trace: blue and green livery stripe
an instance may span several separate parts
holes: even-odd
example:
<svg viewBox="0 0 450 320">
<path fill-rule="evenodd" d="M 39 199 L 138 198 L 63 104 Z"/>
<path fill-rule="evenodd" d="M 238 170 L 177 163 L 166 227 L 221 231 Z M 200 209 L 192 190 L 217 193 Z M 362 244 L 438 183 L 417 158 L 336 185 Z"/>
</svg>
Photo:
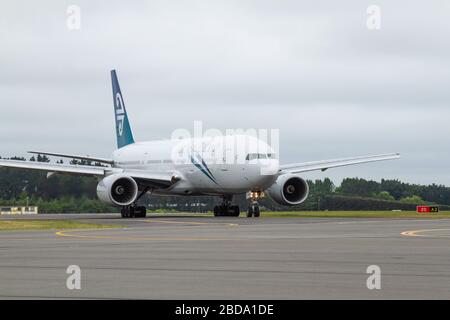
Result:
<svg viewBox="0 0 450 320">
<path fill-rule="evenodd" d="M 197 157 L 201 159 L 201 163 L 199 163 L 196 159 L 195 160 L 193 155 L 191 155 L 191 162 L 203 173 L 212 181 L 217 184 L 217 182 L 213 175 L 207 166 L 204 161 L 201 157 L 197 155 Z"/>
</svg>

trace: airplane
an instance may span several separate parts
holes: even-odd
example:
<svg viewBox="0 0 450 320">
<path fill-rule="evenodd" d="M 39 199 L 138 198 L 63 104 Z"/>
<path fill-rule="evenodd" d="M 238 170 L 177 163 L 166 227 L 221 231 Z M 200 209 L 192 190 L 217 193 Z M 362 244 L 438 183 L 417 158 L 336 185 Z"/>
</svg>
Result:
<svg viewBox="0 0 450 320">
<path fill-rule="evenodd" d="M 139 199 L 147 193 L 158 196 L 171 195 L 187 196 L 200 195 L 218 196 L 222 198 L 221 204 L 214 207 L 214 216 L 240 216 L 240 208 L 232 202 L 235 195 L 246 194 L 249 201 L 247 217 L 259 217 L 261 212 L 257 201 L 267 194 L 280 205 L 293 206 L 300 204 L 306 200 L 309 194 L 308 182 L 300 175 L 306 172 L 379 161 L 399 159 L 400 155 L 396 153 L 290 164 L 280 165 L 278 156 L 267 142 L 247 134 L 226 135 L 213 137 L 201 137 L 135 142 L 115 69 L 111 71 L 111 75 L 116 129 L 117 147 L 110 158 L 104 158 L 60 153 L 36 151 L 28 151 L 28 153 L 70 158 L 100 163 L 103 166 L 74 165 L 0 159 L 0 167 L 7 167 L 47 171 L 47 178 L 54 174 L 68 174 L 93 176 L 98 178 L 97 193 L 99 200 L 121 208 L 121 218 L 146 217 L 146 207 L 137 205 Z M 227 155 L 231 149 L 237 150 L 231 157 Z"/>
</svg>

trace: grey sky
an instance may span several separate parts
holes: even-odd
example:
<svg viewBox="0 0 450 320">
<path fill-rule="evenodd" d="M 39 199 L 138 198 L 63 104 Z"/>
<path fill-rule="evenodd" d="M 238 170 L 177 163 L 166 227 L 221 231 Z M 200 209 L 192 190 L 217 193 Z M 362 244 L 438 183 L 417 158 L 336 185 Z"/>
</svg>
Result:
<svg viewBox="0 0 450 320">
<path fill-rule="evenodd" d="M 450 18 L 450 3 L 446 1 L 272 1 L 77 1 L 13 1 L 2 4 L 0 15 L 0 60 L 1 156 L 22 155 L 29 149 L 37 149 L 107 156 L 115 147 L 112 99 L 109 69 L 116 68 L 136 140 L 168 138 L 175 128 L 192 129 L 194 120 L 203 120 L 205 128 L 279 128 L 281 133 L 281 155 L 283 163 L 400 151 L 403 157 L 400 161 L 337 169 L 322 173 L 308 174 L 307 178 L 331 177 L 338 183 L 343 177 L 396 178 L 409 182 L 450 184 Z M 366 9 L 372 3 L 381 7 L 381 30 L 371 31 L 366 28 Z M 81 7 L 81 31 L 69 31 L 66 26 L 67 8 L 71 3 Z"/>
</svg>

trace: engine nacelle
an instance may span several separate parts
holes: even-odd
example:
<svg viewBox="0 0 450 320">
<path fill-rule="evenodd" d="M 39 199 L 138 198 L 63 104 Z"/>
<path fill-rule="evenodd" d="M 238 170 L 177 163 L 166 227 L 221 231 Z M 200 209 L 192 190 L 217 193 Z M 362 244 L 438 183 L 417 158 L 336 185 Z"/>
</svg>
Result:
<svg viewBox="0 0 450 320">
<path fill-rule="evenodd" d="M 276 181 L 267 191 L 271 198 L 279 204 L 287 206 L 291 206 L 300 204 L 306 200 L 309 194 L 309 187 L 307 182 L 303 179 L 297 176 L 289 174 L 285 174 L 278 177 Z"/>
<path fill-rule="evenodd" d="M 104 202 L 118 206 L 127 206 L 132 204 L 136 199 L 138 195 L 138 186 L 135 180 L 131 177 L 125 175 L 119 174 L 113 174 L 102 179 L 97 186 L 97 195 L 100 200 Z"/>
</svg>

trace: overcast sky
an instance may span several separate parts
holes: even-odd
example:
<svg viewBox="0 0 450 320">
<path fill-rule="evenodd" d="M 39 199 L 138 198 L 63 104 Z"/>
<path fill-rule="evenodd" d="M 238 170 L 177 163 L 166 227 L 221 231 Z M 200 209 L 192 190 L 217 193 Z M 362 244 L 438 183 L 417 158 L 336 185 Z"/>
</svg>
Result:
<svg viewBox="0 0 450 320">
<path fill-rule="evenodd" d="M 378 153 L 401 152 L 403 159 L 398 161 L 336 169 L 322 173 L 306 174 L 307 178 L 331 177 L 338 184 L 343 177 L 360 177 L 378 180 L 382 178 L 398 178 L 406 182 L 450 184 L 450 1 L 300 1 L 296 0 L 180 1 L 80 1 L 9 1 L 2 4 L 0 12 L 0 152 L 0 156 L 25 155 L 26 150 L 33 149 L 103 156 L 109 156 L 116 146 L 109 70 L 116 68 L 136 141 L 169 138 L 175 128 L 193 129 L 194 120 L 203 120 L 205 128 L 257 128 L 280 129 L 281 163 L 309 161 Z M 373 4 L 381 7 L 381 30 L 368 30 L 366 23 L 368 6 Z M 68 5 L 78 5 L 81 10 L 81 28 L 76 31 L 67 28 Z"/>
</svg>

